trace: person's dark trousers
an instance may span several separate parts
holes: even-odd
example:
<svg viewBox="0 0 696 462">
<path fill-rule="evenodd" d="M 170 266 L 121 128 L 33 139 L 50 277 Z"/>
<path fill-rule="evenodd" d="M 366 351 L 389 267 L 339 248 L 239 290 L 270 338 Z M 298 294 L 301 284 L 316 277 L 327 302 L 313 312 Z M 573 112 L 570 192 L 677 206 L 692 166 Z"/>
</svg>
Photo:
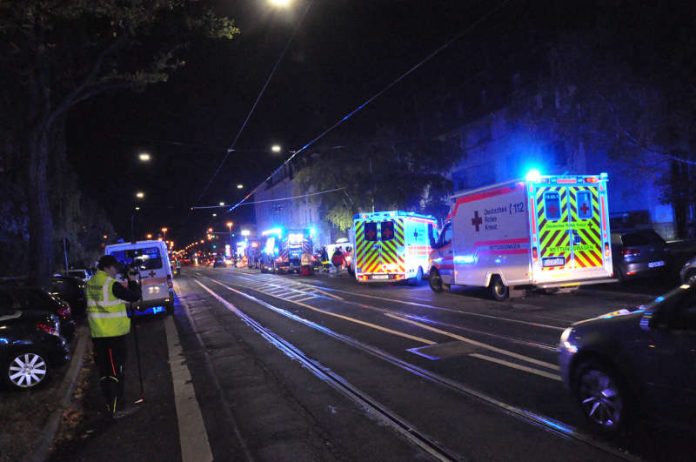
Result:
<svg viewBox="0 0 696 462">
<path fill-rule="evenodd" d="M 127 353 L 126 335 L 114 337 L 93 338 L 93 350 L 95 362 L 98 369 L 100 384 L 104 398 L 105 398 L 108 411 L 113 414 L 123 407 L 124 379 L 124 370 Z"/>
</svg>

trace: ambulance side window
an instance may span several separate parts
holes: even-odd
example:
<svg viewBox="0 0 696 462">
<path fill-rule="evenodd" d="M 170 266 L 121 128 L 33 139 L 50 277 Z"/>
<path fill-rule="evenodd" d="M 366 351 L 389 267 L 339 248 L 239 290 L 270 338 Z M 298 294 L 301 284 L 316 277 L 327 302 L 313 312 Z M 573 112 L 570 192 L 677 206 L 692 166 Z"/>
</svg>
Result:
<svg viewBox="0 0 696 462">
<path fill-rule="evenodd" d="M 546 218 L 551 221 L 556 221 L 561 218 L 561 214 L 560 197 L 558 192 L 546 192 L 544 195 L 544 206 L 545 210 Z"/>
</svg>

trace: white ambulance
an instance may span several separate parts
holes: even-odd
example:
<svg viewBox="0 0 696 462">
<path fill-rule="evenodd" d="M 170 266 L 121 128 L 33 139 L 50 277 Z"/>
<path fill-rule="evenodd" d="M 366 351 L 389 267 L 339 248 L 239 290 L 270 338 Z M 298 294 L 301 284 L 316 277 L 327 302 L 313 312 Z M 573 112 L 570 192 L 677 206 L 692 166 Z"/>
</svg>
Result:
<svg viewBox="0 0 696 462">
<path fill-rule="evenodd" d="M 519 289 L 534 287 L 550 289 L 561 288 L 574 288 L 584 283 L 614 282 L 611 253 L 607 188 L 608 176 L 604 173 L 597 175 L 578 175 L 544 176 L 533 170 L 525 179 L 478 189 L 454 195 L 450 214 L 431 255 L 430 286 L 436 292 L 458 285 L 488 287 L 493 298 L 504 301 L 510 294 L 510 288 Z"/>
<path fill-rule="evenodd" d="M 351 263 L 351 268 L 358 282 L 383 282 L 407 280 L 417 284 L 424 279 L 430 265 L 429 255 L 431 251 L 430 242 L 437 228 L 437 221 L 431 216 L 402 211 L 385 211 L 383 212 L 361 213 L 355 215 L 350 233 L 354 251 Z"/>
<path fill-rule="evenodd" d="M 149 240 L 106 245 L 105 254 L 114 256 L 122 265 L 132 265 L 138 268 L 142 284 L 142 300 L 138 304 L 142 310 L 156 314 L 165 311 L 169 314 L 174 313 L 174 293 L 171 267 L 166 244 L 162 241 L 154 240 Z"/>
</svg>

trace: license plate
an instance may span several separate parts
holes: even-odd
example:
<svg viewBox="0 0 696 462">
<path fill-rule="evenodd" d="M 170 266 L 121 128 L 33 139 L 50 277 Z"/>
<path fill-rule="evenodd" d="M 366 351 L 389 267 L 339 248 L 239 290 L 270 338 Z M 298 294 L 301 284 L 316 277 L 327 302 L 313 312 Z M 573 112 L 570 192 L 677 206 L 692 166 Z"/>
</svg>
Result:
<svg viewBox="0 0 696 462">
<path fill-rule="evenodd" d="M 665 266 L 665 262 L 663 261 L 657 261 L 653 262 L 649 262 L 648 266 L 651 268 L 661 267 Z"/>
<path fill-rule="evenodd" d="M 565 257 L 551 257 L 547 258 L 543 258 L 542 261 L 543 266 L 546 267 L 564 266 L 565 264 Z"/>
<path fill-rule="evenodd" d="M 377 280 L 385 280 L 389 279 L 389 275 L 374 275 L 373 274 L 372 279 Z"/>
</svg>

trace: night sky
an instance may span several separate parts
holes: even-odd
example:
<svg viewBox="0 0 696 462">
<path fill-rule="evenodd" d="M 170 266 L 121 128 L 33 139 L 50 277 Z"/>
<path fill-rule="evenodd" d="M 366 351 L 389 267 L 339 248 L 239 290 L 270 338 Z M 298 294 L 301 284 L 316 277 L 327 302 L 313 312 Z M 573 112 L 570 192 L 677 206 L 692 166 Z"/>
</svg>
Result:
<svg viewBox="0 0 696 462">
<path fill-rule="evenodd" d="M 224 1 L 225 12 L 235 19 L 242 33 L 233 42 L 195 42 L 186 53 L 187 66 L 171 76 L 169 82 L 149 87 L 142 93 L 122 92 L 99 97 L 77 108 L 70 116 L 68 136 L 69 159 L 78 173 L 86 193 L 95 197 L 107 209 L 118 232 L 128 237 L 135 190 L 143 190 L 147 195 L 137 222 L 138 239 L 166 225 L 178 246 L 201 236 L 207 226 L 216 225 L 222 229 L 229 218 L 239 223 L 251 220 L 252 207 L 245 206 L 229 215 L 220 210 L 215 220 L 209 211 L 190 212 L 190 206 L 233 203 L 244 195 L 234 185 L 242 183 L 248 188 L 254 187 L 287 157 L 289 149 L 297 149 L 494 6 L 491 1 L 383 0 L 379 1 L 315 0 L 246 130 L 207 194 L 195 203 L 229 146 L 306 5 L 305 0 L 296 0 L 289 10 L 272 10 L 264 0 Z M 481 48 L 494 46 L 501 58 L 501 73 L 505 73 L 503 57 L 510 48 L 523 57 L 526 46 L 530 48 L 529 60 L 533 62 L 532 43 L 540 42 L 564 21 L 582 22 L 582 16 L 561 1 L 512 2 L 483 23 L 331 135 L 333 142 L 349 144 L 351 131 L 371 129 L 398 113 L 400 100 L 426 86 L 437 85 L 438 73 L 455 73 L 465 79 L 481 68 Z M 154 157 L 149 165 L 138 164 L 137 154 L 144 149 Z M 270 145 L 280 143 L 285 151 L 279 155 L 270 153 Z M 497 59 L 495 52 L 486 59 Z"/>
</svg>

